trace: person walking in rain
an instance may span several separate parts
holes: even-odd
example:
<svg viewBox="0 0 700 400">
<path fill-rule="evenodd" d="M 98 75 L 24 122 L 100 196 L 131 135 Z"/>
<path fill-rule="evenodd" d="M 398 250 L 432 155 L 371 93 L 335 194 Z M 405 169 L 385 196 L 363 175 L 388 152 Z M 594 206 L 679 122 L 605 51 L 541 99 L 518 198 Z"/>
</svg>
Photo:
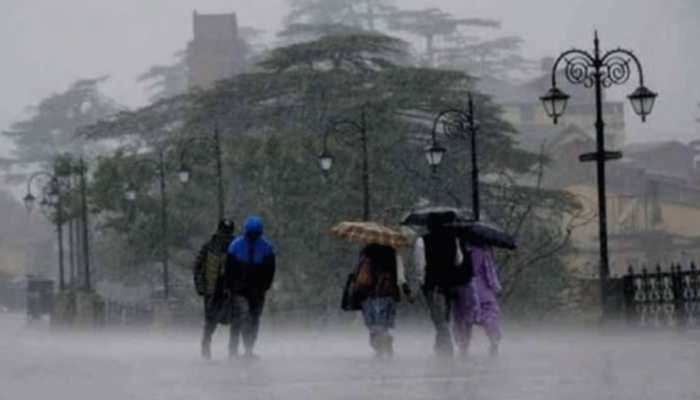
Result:
<svg viewBox="0 0 700 400">
<path fill-rule="evenodd" d="M 400 287 L 407 299 L 412 302 L 410 289 L 406 281 L 404 265 L 400 256 L 393 247 L 376 244 L 369 244 L 362 249 L 356 275 L 354 295 L 360 298 L 364 321 L 369 331 L 369 342 L 377 358 L 391 358 L 394 354 L 393 339 L 389 330 L 395 327 L 396 304 L 401 298 Z"/>
<path fill-rule="evenodd" d="M 502 288 L 498 278 L 495 261 L 493 248 L 483 243 L 472 242 L 465 244 L 465 251 L 471 259 L 473 270 L 473 277 L 470 283 L 458 288 L 454 309 L 454 331 L 461 357 L 467 356 L 472 335 L 473 325 L 477 324 L 483 327 L 490 341 L 490 354 L 493 356 L 497 355 L 502 334 L 500 323 L 500 309 L 497 297 Z"/>
<path fill-rule="evenodd" d="M 421 285 L 421 289 L 426 299 L 432 321 L 436 331 L 434 350 L 438 356 L 452 356 L 454 351 L 450 329 L 450 318 L 455 286 L 454 278 L 457 268 L 463 261 L 462 253 L 456 236 L 441 224 L 440 218 L 430 215 L 427 222 L 428 233 L 417 239 L 414 250 L 416 275 Z"/>
<path fill-rule="evenodd" d="M 231 220 L 223 219 L 219 222 L 216 232 L 210 240 L 203 245 L 195 261 L 193 271 L 194 285 L 198 295 L 203 296 L 204 306 L 204 328 L 201 346 L 202 358 L 211 359 L 211 342 L 214 331 L 219 323 L 228 323 L 228 310 L 223 300 L 224 271 L 227 251 L 233 237 L 235 226 Z"/>
<path fill-rule="evenodd" d="M 244 347 L 244 357 L 249 359 L 256 358 L 253 351 L 258 335 L 266 294 L 273 282 L 276 266 L 275 253 L 273 247 L 267 238 L 263 236 L 263 223 L 259 217 L 253 216 L 247 219 L 244 226 L 244 233 L 229 245 L 225 277 L 226 285 L 226 294 L 230 299 L 232 307 L 231 322 L 231 338 L 229 346 L 229 357 L 234 358 L 238 357 L 239 338 L 242 338 Z"/>
</svg>

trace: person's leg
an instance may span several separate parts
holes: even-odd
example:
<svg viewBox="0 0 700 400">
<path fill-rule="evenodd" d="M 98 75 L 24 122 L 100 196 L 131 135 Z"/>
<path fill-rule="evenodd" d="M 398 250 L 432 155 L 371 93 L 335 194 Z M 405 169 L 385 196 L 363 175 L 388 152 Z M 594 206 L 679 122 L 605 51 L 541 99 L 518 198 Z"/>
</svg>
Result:
<svg viewBox="0 0 700 400">
<path fill-rule="evenodd" d="M 216 320 L 212 318 L 209 303 L 210 299 L 205 297 L 204 302 L 204 322 L 203 335 L 201 343 L 201 354 L 204 359 L 211 359 L 211 343 L 212 337 L 217 325 Z"/>
<path fill-rule="evenodd" d="M 365 325 L 367 327 L 369 336 L 369 345 L 374 351 L 376 357 L 379 357 L 381 352 L 381 338 L 380 340 L 381 333 L 378 324 L 378 317 L 376 299 L 372 298 L 369 298 L 362 303 L 362 314 Z"/>
<path fill-rule="evenodd" d="M 211 345 L 212 337 L 217 325 L 216 321 L 214 321 L 206 317 L 205 320 L 203 332 L 203 336 L 201 344 L 201 354 L 204 359 L 211 359 Z"/>
<path fill-rule="evenodd" d="M 436 288 L 430 291 L 426 295 L 427 301 L 430 312 L 431 319 L 436 330 L 436 334 L 434 348 L 436 354 L 443 356 L 451 356 L 453 353 L 453 347 L 449 324 L 449 301 L 447 296 Z"/>
<path fill-rule="evenodd" d="M 500 309 L 496 301 L 488 301 L 483 303 L 482 304 L 482 321 L 481 323 L 490 342 L 490 353 L 493 357 L 498 354 L 499 346 L 502 337 L 502 333 L 500 323 Z"/>
<path fill-rule="evenodd" d="M 396 308 L 396 304 L 395 300 L 391 298 L 387 298 L 384 313 L 385 317 L 384 326 L 384 353 L 387 358 L 391 358 L 394 356 L 393 337 L 389 331 L 395 327 Z"/>
<path fill-rule="evenodd" d="M 394 299 L 390 297 L 376 298 L 376 315 L 375 327 L 378 343 L 379 356 L 389 358 L 393 357 L 393 338 L 390 333 L 390 329 L 394 328 L 395 324 L 396 308 L 396 304 Z"/>
<path fill-rule="evenodd" d="M 476 307 L 476 298 L 475 293 L 471 285 L 466 285 L 457 289 L 455 299 L 453 303 L 453 333 L 462 358 L 467 356 L 472 334 L 472 329 L 475 318 L 474 308 Z"/>
<path fill-rule="evenodd" d="M 263 295 L 256 295 L 254 296 L 246 296 L 247 310 L 247 318 L 245 318 L 242 327 L 242 334 L 246 356 L 253 357 L 253 349 L 257 340 L 260 326 L 260 321 L 264 306 L 265 299 Z"/>
<path fill-rule="evenodd" d="M 242 329 L 247 312 L 247 303 L 242 296 L 234 295 L 231 299 L 231 317 L 230 326 L 229 349 L 229 357 L 234 358 L 238 356 L 239 339 L 241 335 Z"/>
</svg>

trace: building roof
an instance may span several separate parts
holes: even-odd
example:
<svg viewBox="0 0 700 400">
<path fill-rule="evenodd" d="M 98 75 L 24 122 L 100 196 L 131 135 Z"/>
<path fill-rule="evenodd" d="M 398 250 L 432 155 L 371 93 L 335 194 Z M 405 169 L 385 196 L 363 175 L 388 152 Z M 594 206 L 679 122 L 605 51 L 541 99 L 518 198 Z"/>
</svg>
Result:
<svg viewBox="0 0 700 400">
<path fill-rule="evenodd" d="M 667 141 L 644 142 L 636 143 L 631 143 L 624 148 L 625 152 L 630 155 L 635 154 L 651 152 L 669 148 L 676 147 L 680 149 L 685 149 L 691 152 L 697 152 L 697 150 L 693 149 L 692 144 L 686 144 L 676 140 L 671 140 Z"/>
</svg>

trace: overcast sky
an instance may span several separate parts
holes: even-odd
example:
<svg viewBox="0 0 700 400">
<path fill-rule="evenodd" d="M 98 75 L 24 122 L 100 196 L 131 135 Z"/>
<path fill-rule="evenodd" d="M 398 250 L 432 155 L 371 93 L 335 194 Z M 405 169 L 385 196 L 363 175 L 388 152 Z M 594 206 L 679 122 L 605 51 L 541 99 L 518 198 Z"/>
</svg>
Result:
<svg viewBox="0 0 700 400">
<path fill-rule="evenodd" d="M 117 0 L 2 0 L 3 11 L 0 15 L 0 48 L 3 52 L 0 80 L 0 129 L 6 129 L 11 122 L 23 117 L 25 108 L 51 93 L 65 90 L 75 79 L 110 75 L 105 91 L 123 105 L 132 107 L 144 104 L 146 96 L 142 87 L 135 82 L 136 77 L 153 64 L 170 62 L 172 53 L 182 48 L 192 35 L 191 16 L 194 9 L 202 13 L 237 12 L 240 25 L 254 26 L 272 32 L 277 30 L 287 9 L 285 0 Z M 661 95 L 649 123 L 642 125 L 630 116 L 628 120 L 628 138 L 635 141 L 700 138 L 698 126 L 694 121 L 700 114 L 697 104 L 700 99 L 700 58 L 698 51 L 700 0 L 396 0 L 401 8 L 439 7 L 458 16 L 496 18 L 502 21 L 502 33 L 522 36 L 526 40 L 525 55 L 531 58 L 554 56 L 571 46 L 591 48 L 593 28 L 599 29 L 603 46 L 608 48 L 620 46 L 634 50 L 640 57 L 645 69 L 647 85 Z M 617 90 L 611 95 L 620 98 L 635 88 L 631 82 L 621 91 Z"/>
</svg>

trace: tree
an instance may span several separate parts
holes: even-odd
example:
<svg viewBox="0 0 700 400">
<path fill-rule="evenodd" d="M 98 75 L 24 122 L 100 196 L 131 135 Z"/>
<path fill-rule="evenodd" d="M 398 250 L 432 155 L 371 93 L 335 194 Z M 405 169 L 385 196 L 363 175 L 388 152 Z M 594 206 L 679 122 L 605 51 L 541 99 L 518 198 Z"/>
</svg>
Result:
<svg viewBox="0 0 700 400">
<path fill-rule="evenodd" d="M 461 27 L 477 27 L 500 28 L 500 23 L 494 20 L 477 18 L 457 18 L 437 8 L 430 8 L 419 10 L 402 10 L 391 13 L 389 21 L 389 27 L 391 30 L 404 32 L 411 34 L 416 35 L 425 39 L 425 64 L 429 66 L 435 66 L 435 58 L 436 52 L 435 39 L 448 37 L 457 34 Z"/>
<path fill-rule="evenodd" d="M 140 75 L 137 79 L 139 83 L 147 83 L 147 89 L 150 94 L 149 98 L 151 102 L 156 102 L 165 98 L 169 98 L 183 93 L 187 90 L 188 84 L 188 71 L 186 59 L 186 51 L 180 50 L 174 54 L 175 62 L 170 65 L 157 65 L 153 66 L 147 71 Z"/>
<path fill-rule="evenodd" d="M 0 213 L 3 223 L 0 227 L 0 279 L 19 277 L 29 273 L 40 273 L 48 277 L 54 277 L 56 270 L 51 268 L 55 266 L 53 249 L 54 231 L 40 213 L 29 216 L 23 206 L 8 192 L 0 189 Z"/>
<path fill-rule="evenodd" d="M 2 133 L 14 143 L 11 164 L 23 166 L 51 161 L 56 154 L 66 152 L 81 151 L 84 141 L 76 139 L 75 134 L 78 128 L 92 124 L 116 112 L 120 108 L 117 104 L 102 93 L 99 87 L 107 78 L 102 77 L 94 79 L 84 79 L 76 81 L 64 92 L 52 95 L 40 101 L 38 105 L 30 108 L 31 114 L 27 119 L 13 123 L 8 131 Z"/>
<path fill-rule="evenodd" d="M 468 141 L 441 139 L 450 151 L 438 175 L 432 173 L 424 161 L 423 148 L 428 142 L 432 118 L 439 109 L 465 107 L 466 92 L 473 89 L 473 80 L 462 72 L 412 66 L 406 63 L 406 42 L 376 33 L 359 32 L 329 36 L 276 49 L 253 71 L 219 83 L 212 89 L 184 94 L 132 112 L 126 112 L 81 131 L 92 138 L 112 138 L 133 134 L 152 144 L 178 146 L 184 138 L 210 133 L 214 123 L 220 128 L 225 147 L 225 168 L 229 173 L 227 192 L 232 217 L 239 222 L 249 213 L 261 213 L 269 223 L 269 235 L 274 238 L 280 254 L 280 279 L 271 300 L 272 307 L 328 307 L 333 309 L 343 279 L 353 248 L 324 234 L 334 222 L 361 217 L 362 199 L 358 139 L 351 130 L 341 129 L 328 139 L 329 150 L 335 155 L 337 168 L 324 180 L 317 164 L 322 138 L 331 121 L 342 119 L 357 121 L 364 115 L 368 130 L 373 219 L 393 224 L 424 197 L 435 203 L 469 204 L 468 173 L 463 166 L 469 150 Z M 518 276 L 505 281 L 514 288 L 544 259 L 557 266 L 559 250 L 566 245 L 566 234 L 558 223 L 575 210 L 575 203 L 558 193 L 520 185 L 521 177 L 535 177 L 544 158 L 516 148 L 513 127 L 500 118 L 500 108 L 484 95 L 474 92 L 481 128 L 478 138 L 482 174 L 500 177 L 501 181 L 483 192 L 488 214 L 512 232 L 530 228 L 524 247 L 531 250 L 506 260 L 506 273 Z M 174 261 L 185 268 L 194 250 L 212 228 L 201 221 L 212 221 L 210 196 L 206 191 L 212 177 L 211 156 L 204 147 L 193 148 L 193 158 L 200 161 L 193 187 L 177 192 L 177 237 L 169 239 L 174 247 L 181 249 Z M 120 182 L 112 175 L 99 173 L 102 189 L 95 188 L 95 196 L 102 196 L 106 210 L 118 208 L 107 203 L 121 197 L 111 192 Z M 147 225 L 130 224 L 137 232 L 123 232 L 146 245 L 154 236 Z M 116 227 L 126 214 L 122 211 L 114 215 Z M 144 207 L 143 219 L 157 215 Z M 540 240 L 549 245 L 539 247 Z"/>
<path fill-rule="evenodd" d="M 285 18 L 285 24 L 291 26 L 296 24 L 332 26 L 337 25 L 342 25 L 358 29 L 364 29 L 372 31 L 378 28 L 378 23 L 385 18 L 387 14 L 395 10 L 392 0 L 288 0 L 291 10 Z"/>
<path fill-rule="evenodd" d="M 516 36 L 507 36 L 486 40 L 481 40 L 468 37 L 458 34 L 448 38 L 446 46 L 438 51 L 439 64 L 451 68 L 463 70 L 477 77 L 491 77 L 510 81 L 525 76 L 535 69 L 535 63 L 526 59 L 519 53 L 524 40 Z"/>
</svg>

